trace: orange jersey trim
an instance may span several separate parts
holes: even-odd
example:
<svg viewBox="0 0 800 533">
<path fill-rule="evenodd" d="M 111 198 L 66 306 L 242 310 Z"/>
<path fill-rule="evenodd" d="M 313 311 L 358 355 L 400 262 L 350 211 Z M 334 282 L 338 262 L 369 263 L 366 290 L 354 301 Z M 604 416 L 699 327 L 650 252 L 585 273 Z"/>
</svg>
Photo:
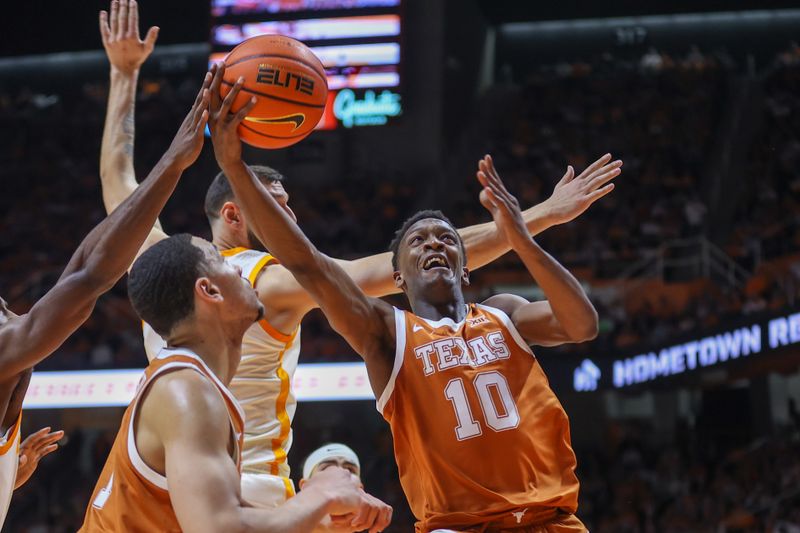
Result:
<svg viewBox="0 0 800 533">
<path fill-rule="evenodd" d="M 22 415 L 21 411 L 16 421 L 12 427 L 13 428 L 9 435 L 8 439 L 4 445 L 0 447 L 0 455 L 5 455 L 12 447 L 15 443 L 17 435 L 20 430 Z"/>
<path fill-rule="evenodd" d="M 258 323 L 266 333 L 272 337 L 280 342 L 287 343 L 287 344 L 293 341 L 296 331 L 292 334 L 288 335 L 279 331 L 270 324 L 266 319 L 261 319 Z M 283 354 L 281 353 L 281 359 Z"/>
<path fill-rule="evenodd" d="M 220 249 L 220 253 L 223 257 L 227 257 L 235 255 L 244 251 L 247 251 L 248 249 L 244 247 L 237 247 L 229 249 L 221 250 Z"/>
<path fill-rule="evenodd" d="M 255 287 L 256 281 L 259 275 L 264 268 L 268 265 L 272 263 L 277 261 L 273 256 L 269 255 L 265 255 L 256 265 L 248 277 L 248 281 L 250 282 L 251 286 Z"/>
<path fill-rule="evenodd" d="M 281 382 L 281 389 L 276 402 L 276 414 L 280 424 L 281 430 L 278 438 L 272 440 L 272 446 L 275 460 L 271 465 L 271 473 L 278 476 L 279 470 L 279 465 L 286 461 L 287 453 L 282 445 L 288 436 L 291 426 L 290 418 L 286 409 L 286 405 L 290 389 L 289 375 L 282 366 L 282 364 L 285 352 L 290 348 L 297 334 L 298 329 L 295 330 L 280 353 L 277 374 Z"/>
</svg>

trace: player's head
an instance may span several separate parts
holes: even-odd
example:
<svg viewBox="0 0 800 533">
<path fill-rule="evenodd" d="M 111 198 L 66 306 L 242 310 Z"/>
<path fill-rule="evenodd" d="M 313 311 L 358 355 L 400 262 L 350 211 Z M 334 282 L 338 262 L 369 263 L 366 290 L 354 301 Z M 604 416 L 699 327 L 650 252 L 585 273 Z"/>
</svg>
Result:
<svg viewBox="0 0 800 533">
<path fill-rule="evenodd" d="M 306 482 L 316 474 L 332 466 L 340 467 L 349 471 L 356 476 L 360 478 L 360 462 L 358 457 L 354 451 L 346 445 L 338 443 L 329 443 L 317 449 L 308 456 L 303 465 L 303 476 L 299 483 L 301 490 Z"/>
<path fill-rule="evenodd" d="M 235 242 L 241 246 L 254 249 L 264 250 L 264 246 L 250 229 L 242 211 L 235 198 L 230 182 L 223 172 L 219 172 L 207 190 L 204 207 L 207 216 L 214 236 L 224 236 L 227 240 Z M 283 186 L 284 176 L 274 169 L 266 166 L 256 165 L 248 165 L 251 169 L 285 211 L 296 221 L 296 216 L 288 205 L 289 196 Z"/>
<path fill-rule="evenodd" d="M 396 285 L 404 291 L 412 300 L 421 295 L 434 298 L 438 295 L 445 297 L 453 290 L 469 283 L 469 273 L 466 267 L 466 250 L 462 240 L 454 225 L 439 210 L 426 210 L 418 212 L 405 221 L 402 226 L 396 233 L 390 247 Z"/>
<path fill-rule="evenodd" d="M 241 275 L 241 270 L 227 263 L 212 244 L 202 239 L 186 234 L 179 234 L 159 242 L 144 252 L 133 264 L 128 279 L 128 293 L 133 306 L 141 319 L 150 324 L 157 333 L 168 340 L 179 332 L 189 332 L 202 328 L 209 323 L 219 323 L 226 334 L 243 335 L 247 328 L 263 316 L 263 308 L 254 289 Z"/>
</svg>

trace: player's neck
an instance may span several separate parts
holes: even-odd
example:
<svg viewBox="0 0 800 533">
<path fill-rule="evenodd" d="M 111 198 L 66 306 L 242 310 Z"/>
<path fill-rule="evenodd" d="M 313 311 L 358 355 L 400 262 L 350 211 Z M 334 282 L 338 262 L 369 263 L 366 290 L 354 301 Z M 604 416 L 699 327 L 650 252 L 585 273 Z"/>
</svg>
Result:
<svg viewBox="0 0 800 533">
<path fill-rule="evenodd" d="M 243 244 L 239 239 L 226 235 L 216 235 L 216 233 L 213 237 L 212 243 L 216 246 L 218 250 L 223 251 L 241 247 L 245 248 L 249 248 L 249 246 Z"/>
<path fill-rule="evenodd" d="M 435 302 L 423 300 L 415 300 L 409 299 L 413 313 L 422 318 L 435 321 L 441 320 L 443 318 L 449 318 L 455 322 L 459 322 L 463 320 L 466 314 L 466 306 L 463 298 L 463 294 L 459 293 L 452 299 L 445 302 Z"/>
<path fill-rule="evenodd" d="M 228 333 L 223 330 L 222 324 L 213 321 L 206 323 L 195 322 L 183 328 L 177 328 L 167 341 L 169 348 L 185 348 L 198 355 L 211 370 L 225 385 L 229 384 L 240 362 L 242 336 Z"/>
</svg>

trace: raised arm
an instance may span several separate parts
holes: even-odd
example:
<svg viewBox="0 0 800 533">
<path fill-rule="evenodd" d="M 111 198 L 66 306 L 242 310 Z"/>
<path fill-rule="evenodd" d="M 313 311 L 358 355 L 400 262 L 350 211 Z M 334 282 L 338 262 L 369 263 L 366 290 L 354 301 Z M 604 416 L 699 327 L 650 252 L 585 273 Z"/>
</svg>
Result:
<svg viewBox="0 0 800 533">
<path fill-rule="evenodd" d="M 135 98 L 140 67 L 152 52 L 158 35 L 159 27 L 150 27 L 144 40 L 139 36 L 138 3 L 134 0 L 112 0 L 109 13 L 101 10 L 99 24 L 103 45 L 110 63 L 110 81 L 108 103 L 100 154 L 100 173 L 104 205 L 107 213 L 111 213 L 121 203 L 136 190 L 138 185 L 135 174 L 133 160 L 135 129 Z M 144 243 L 144 249 L 166 237 L 157 219 L 153 230 Z"/>
<path fill-rule="evenodd" d="M 589 166 L 577 177 L 570 165 L 548 199 L 521 212 L 527 232 L 533 236 L 551 227 L 574 220 L 600 198 L 595 192 L 621 173 L 622 160 L 611 161 L 611 154 L 605 154 Z M 318 305 L 288 270 L 273 266 L 270 275 L 259 278 L 257 287 L 263 301 L 268 304 L 269 322 L 279 330 L 288 331 L 295 327 L 306 313 Z M 391 254 L 387 252 L 349 261 L 334 259 L 368 296 L 379 297 L 400 292 L 394 283 Z M 509 251 L 510 245 L 494 221 L 462 228 L 459 232 L 467 250 L 468 267 L 472 270 L 482 267 Z M 487 156 L 481 160 L 486 165 Z"/>
<path fill-rule="evenodd" d="M 229 112 L 232 104 L 241 87 L 241 78 L 234 86 L 224 100 L 220 101 L 219 90 L 224 70 L 222 65 L 217 71 L 211 87 L 211 117 L 209 122 L 215 153 L 218 163 L 229 179 L 236 197 L 255 233 L 319 305 L 330 323 L 366 361 L 371 382 L 377 396 L 389 380 L 394 349 L 394 312 L 392 307 L 383 301 L 368 297 L 336 262 L 319 251 L 274 199 L 241 159 L 241 144 L 236 131 L 238 125 L 253 106 L 254 100 L 234 114 Z"/>
<path fill-rule="evenodd" d="M 597 335 L 598 318 L 595 310 L 577 279 L 551 256 L 541 248 L 529 234 L 524 224 L 517 200 L 506 189 L 494 167 L 489 156 L 480 163 L 478 178 L 483 187 L 480 198 L 481 202 L 490 212 L 511 247 L 515 251 L 546 296 L 546 301 L 531 303 L 520 297 L 507 294 L 497 295 L 488 299 L 485 303 L 503 310 L 507 313 L 522 336 L 531 344 L 552 345 L 570 342 L 581 342 L 592 339 Z M 596 189 L 593 194 L 599 199 L 613 190 L 614 184 L 608 184 Z"/>
<path fill-rule="evenodd" d="M 172 506 L 183 530 L 201 533 L 240 533 L 249 532 L 292 533 L 311 532 L 328 514 L 345 515 L 352 521 L 356 515 L 367 515 L 346 532 L 362 530 L 379 531 L 387 526 L 391 516 L 391 508 L 364 493 L 357 478 L 346 470 L 335 468 L 306 494 L 306 489 L 281 506 L 270 510 L 252 508 L 241 498 L 239 474 L 230 454 L 231 434 L 227 410 L 219 394 L 207 379 L 192 370 L 181 370 L 163 377 L 153 384 L 142 405 L 137 431 L 155 435 L 155 440 L 163 445 L 164 470 L 169 481 Z M 147 448 L 139 450 L 146 459 Z"/>
<path fill-rule="evenodd" d="M 55 286 L 38 301 L 27 314 L 12 318 L 0 330 L 0 379 L 16 374 L 32 366 L 51 353 L 87 319 L 98 297 L 112 287 L 121 277 L 132 262 L 161 210 L 174 189 L 183 171 L 195 161 L 203 145 L 203 133 L 208 114 L 207 108 L 211 75 L 207 74 L 206 78 L 192 108 L 181 125 L 171 145 L 139 188 L 89 233 L 79 246 Z"/>
<path fill-rule="evenodd" d="M 138 15 L 138 3 L 134 0 L 112 0 L 109 13 L 101 10 L 99 24 L 102 41 L 110 64 L 110 78 L 109 95 L 100 154 L 100 172 L 103 188 L 103 198 L 107 213 L 111 212 L 137 188 L 133 162 L 135 123 L 134 119 L 136 91 L 140 67 L 153 51 L 159 28 L 150 28 L 144 41 L 139 38 Z"/>
</svg>

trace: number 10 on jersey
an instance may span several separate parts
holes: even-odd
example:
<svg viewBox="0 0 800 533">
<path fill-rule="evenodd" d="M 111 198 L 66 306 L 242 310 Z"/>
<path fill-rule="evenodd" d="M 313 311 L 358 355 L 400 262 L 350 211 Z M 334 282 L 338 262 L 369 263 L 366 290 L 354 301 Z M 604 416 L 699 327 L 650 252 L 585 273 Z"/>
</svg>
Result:
<svg viewBox="0 0 800 533">
<path fill-rule="evenodd" d="M 516 428 L 521 420 L 506 378 L 499 371 L 490 371 L 477 374 L 472 382 L 472 387 L 477 395 L 485 424 L 494 431 L 498 432 Z M 468 388 L 465 384 L 463 378 L 455 378 L 450 380 L 444 390 L 445 396 L 453 404 L 458 424 L 454 430 L 459 441 L 476 437 L 482 434 L 482 425 L 474 417 L 467 399 Z M 500 400 L 500 406 L 496 405 L 495 396 Z M 491 394 L 494 389 L 495 395 Z"/>
</svg>

